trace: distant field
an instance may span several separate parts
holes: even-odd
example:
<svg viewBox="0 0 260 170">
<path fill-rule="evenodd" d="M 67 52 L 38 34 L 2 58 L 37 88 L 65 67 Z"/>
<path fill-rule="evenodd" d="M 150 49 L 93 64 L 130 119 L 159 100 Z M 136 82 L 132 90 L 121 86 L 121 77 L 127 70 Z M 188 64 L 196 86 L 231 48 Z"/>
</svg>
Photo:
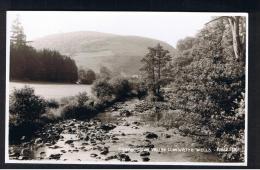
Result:
<svg viewBox="0 0 260 170">
<path fill-rule="evenodd" d="M 27 85 L 34 88 L 36 94 L 42 96 L 47 99 L 56 99 L 58 100 L 64 97 L 72 96 L 76 95 L 80 92 L 86 92 L 89 94 L 91 94 L 91 85 L 87 85 L 69 84 L 46 84 L 28 83 L 14 82 L 10 82 L 9 86 L 10 88 L 10 93 L 16 88 L 18 89 L 23 87 L 26 85 Z"/>
</svg>

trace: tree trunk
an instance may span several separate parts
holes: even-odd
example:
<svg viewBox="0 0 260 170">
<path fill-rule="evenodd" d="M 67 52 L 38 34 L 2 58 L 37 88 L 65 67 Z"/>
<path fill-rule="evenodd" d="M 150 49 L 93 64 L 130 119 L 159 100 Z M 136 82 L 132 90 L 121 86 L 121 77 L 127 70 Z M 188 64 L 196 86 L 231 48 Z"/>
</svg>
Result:
<svg viewBox="0 0 260 170">
<path fill-rule="evenodd" d="M 236 16 L 232 18 L 228 18 L 229 23 L 231 28 L 233 41 L 233 48 L 235 56 L 237 60 L 242 60 L 243 58 L 241 42 L 239 34 L 239 16 Z"/>
<path fill-rule="evenodd" d="M 158 57 L 158 81 L 157 81 L 157 94 L 159 96 L 160 95 L 160 79 L 161 79 L 161 61 L 160 61 L 160 56 Z M 160 55 L 160 54 L 159 54 Z"/>
</svg>

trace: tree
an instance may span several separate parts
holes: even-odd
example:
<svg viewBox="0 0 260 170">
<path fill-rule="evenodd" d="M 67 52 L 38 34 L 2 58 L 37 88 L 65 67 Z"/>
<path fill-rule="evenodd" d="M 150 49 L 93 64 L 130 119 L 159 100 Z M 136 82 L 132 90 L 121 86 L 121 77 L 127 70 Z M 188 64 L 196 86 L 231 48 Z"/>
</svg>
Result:
<svg viewBox="0 0 260 170">
<path fill-rule="evenodd" d="M 79 73 L 79 79 L 80 83 L 85 84 L 91 84 L 95 81 L 93 80 L 96 80 L 96 75 L 94 71 L 90 69 L 86 71 L 87 70 L 81 69 L 80 68 L 78 75 Z"/>
<path fill-rule="evenodd" d="M 10 40 L 11 46 L 17 47 L 26 46 L 26 35 L 24 34 L 24 30 L 22 25 L 21 24 L 19 17 L 18 15 L 17 17 L 14 21 L 12 25 L 11 31 L 11 35 Z"/>
<path fill-rule="evenodd" d="M 184 116 L 188 125 L 192 125 L 192 129 L 205 135 L 207 137 L 197 137 L 205 145 L 213 150 L 225 146 L 230 147 L 234 146 L 238 147 L 243 140 L 244 126 L 245 121 L 243 115 L 237 111 L 241 107 L 237 103 L 241 102 L 243 98 L 242 94 L 245 92 L 245 69 L 243 61 L 239 60 L 235 60 L 236 56 L 233 43 L 233 35 L 228 20 L 224 19 L 218 19 L 206 26 L 195 36 L 196 42 L 190 49 L 191 50 L 189 56 L 192 57 L 192 60 L 183 64 L 176 63 L 180 67 L 174 67 L 175 71 L 172 84 L 173 93 L 171 99 L 172 105 L 175 109 L 179 109 L 185 112 Z M 244 158 L 236 156 L 244 151 L 241 148 L 240 153 L 222 153 L 228 160 L 237 161 Z M 240 34 L 239 40 L 243 39 L 243 34 Z M 190 114 L 193 119 L 189 120 Z M 180 56 L 183 57 L 183 52 Z M 194 115 L 199 115 L 198 117 Z"/>
<path fill-rule="evenodd" d="M 141 61 L 143 63 L 144 63 L 142 68 L 139 70 L 143 71 L 145 80 L 146 80 L 148 87 L 150 91 L 155 96 L 161 96 L 161 90 L 160 92 L 161 87 L 167 83 L 169 79 L 169 67 L 171 59 L 171 57 L 168 50 L 164 50 L 162 46 L 159 44 L 155 47 L 148 47 L 149 51 Z"/>
<path fill-rule="evenodd" d="M 106 79 L 110 79 L 112 74 L 112 71 L 107 68 L 108 67 L 103 66 L 101 67 L 99 73 L 100 71 L 100 77 Z"/>
<path fill-rule="evenodd" d="M 244 61 L 245 57 L 246 43 L 246 37 L 245 32 L 246 26 L 245 17 L 239 16 L 222 16 L 214 19 L 207 23 L 208 24 L 215 21 L 223 19 L 228 21 L 232 35 L 233 46 L 233 50 L 235 55 L 235 59 Z"/>
</svg>

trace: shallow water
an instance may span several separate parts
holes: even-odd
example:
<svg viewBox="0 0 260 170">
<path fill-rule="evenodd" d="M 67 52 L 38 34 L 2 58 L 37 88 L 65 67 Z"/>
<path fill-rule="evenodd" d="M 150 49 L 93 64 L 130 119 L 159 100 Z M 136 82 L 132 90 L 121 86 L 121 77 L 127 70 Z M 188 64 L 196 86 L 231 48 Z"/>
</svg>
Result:
<svg viewBox="0 0 260 170">
<path fill-rule="evenodd" d="M 136 113 L 128 117 L 123 117 L 116 111 L 109 111 L 109 110 L 99 114 L 95 120 L 88 121 L 68 120 L 54 124 L 49 125 L 39 136 L 46 132 L 49 133 L 58 128 L 62 129 L 62 131 L 59 135 L 60 137 L 55 143 L 43 142 L 41 144 L 33 145 L 33 157 L 28 159 L 42 160 L 63 161 L 68 161 L 115 162 L 120 162 L 120 159 L 115 158 L 107 159 L 110 157 L 116 156 L 119 154 L 124 154 L 128 156 L 131 161 L 143 162 L 144 157 L 139 154 L 144 150 L 149 152 L 148 158 L 150 162 L 221 162 L 219 158 L 213 153 L 169 151 L 159 150 L 157 149 L 198 148 L 203 147 L 196 144 L 191 137 L 181 135 L 176 128 L 167 130 L 165 128 L 154 126 L 141 119 L 140 113 L 136 114 Z M 132 110 L 134 104 L 138 103 L 138 100 L 133 100 L 122 103 L 123 109 Z M 109 123 L 116 127 L 106 132 L 99 127 L 104 124 Z M 148 139 L 145 134 L 147 132 L 151 132 L 158 135 L 158 138 Z M 100 153 L 106 147 L 109 151 L 105 154 Z M 53 155 L 58 155 L 57 159 L 50 158 Z M 70 140 L 74 141 L 70 144 L 66 143 Z M 170 135 L 170 137 L 166 137 L 166 135 Z M 85 139 L 88 135 L 89 139 Z"/>
</svg>

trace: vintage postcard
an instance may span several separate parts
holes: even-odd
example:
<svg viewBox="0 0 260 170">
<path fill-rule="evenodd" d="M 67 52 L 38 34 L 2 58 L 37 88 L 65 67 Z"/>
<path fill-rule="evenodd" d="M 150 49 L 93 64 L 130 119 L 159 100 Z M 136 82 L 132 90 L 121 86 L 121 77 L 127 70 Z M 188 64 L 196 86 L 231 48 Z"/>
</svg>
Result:
<svg viewBox="0 0 260 170">
<path fill-rule="evenodd" d="M 93 164 L 162 165 L 188 165 L 247 166 L 247 113 L 248 21 L 248 13 L 210 13 L 188 12 L 116 12 L 52 11 L 7 11 L 7 42 L 6 119 L 6 144 L 5 163 Z"/>
</svg>

